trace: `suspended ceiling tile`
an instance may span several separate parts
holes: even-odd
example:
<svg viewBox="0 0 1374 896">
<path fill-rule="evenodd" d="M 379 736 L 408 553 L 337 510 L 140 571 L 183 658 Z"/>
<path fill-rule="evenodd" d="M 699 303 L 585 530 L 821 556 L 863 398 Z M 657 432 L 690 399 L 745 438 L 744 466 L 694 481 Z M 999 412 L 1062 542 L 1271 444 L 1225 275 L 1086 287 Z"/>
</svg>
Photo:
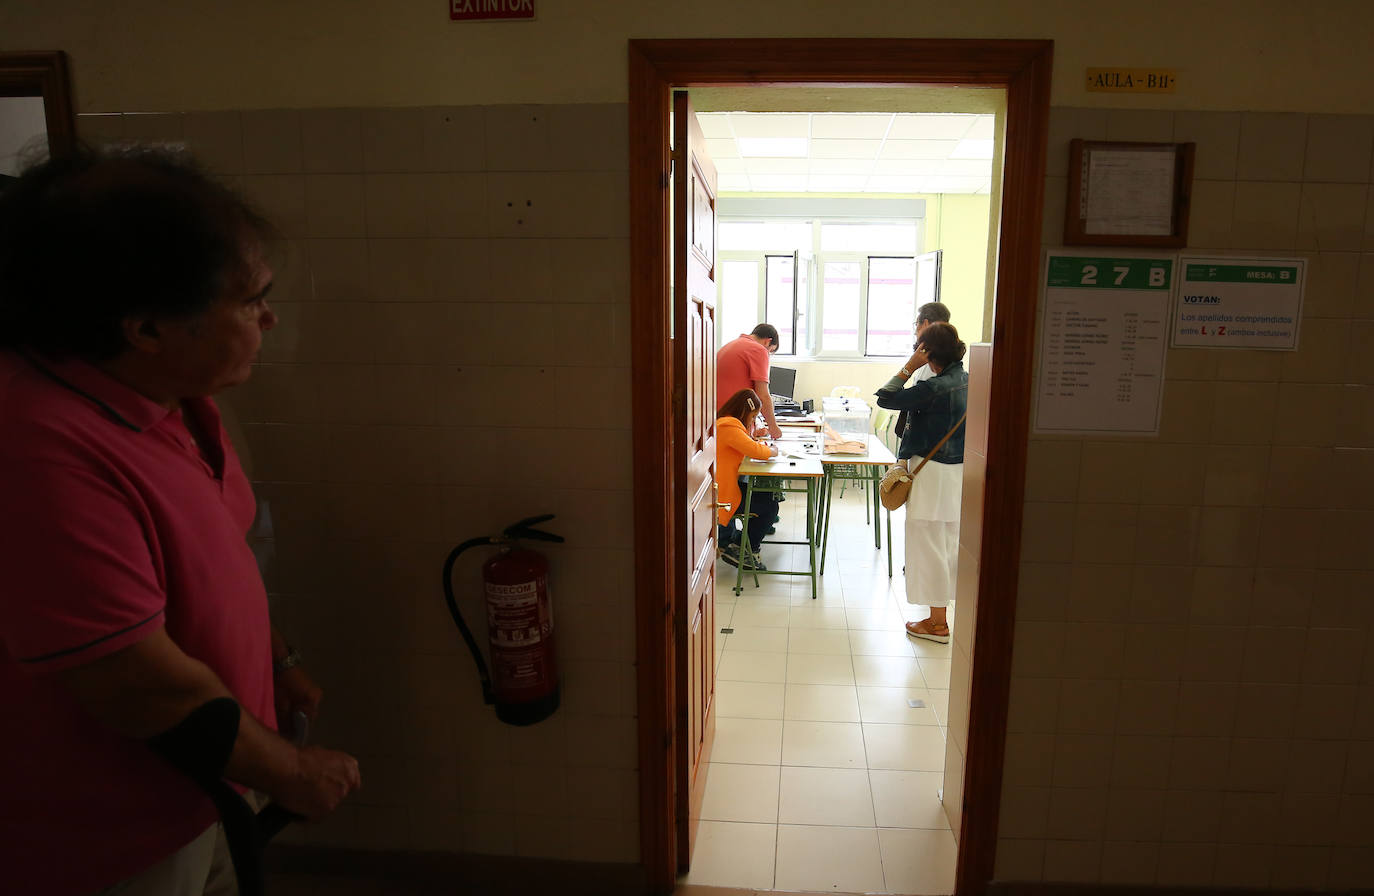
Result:
<svg viewBox="0 0 1374 896">
<path fill-rule="evenodd" d="M 697 113 L 697 118 L 702 129 L 703 135 L 707 138 L 730 138 L 734 136 L 728 120 L 728 113 Z"/>
<path fill-rule="evenodd" d="M 964 139 L 985 139 L 989 140 L 994 139 L 995 133 L 995 117 L 992 115 L 978 115 L 976 121 L 966 134 L 964 135 Z"/>
<path fill-rule="evenodd" d="M 706 138 L 706 149 L 709 156 L 714 160 L 734 158 L 738 158 L 736 141 L 732 139 L 716 139 Z"/>
<path fill-rule="evenodd" d="M 986 183 L 988 179 L 984 177 L 955 177 L 937 176 L 928 179 L 922 188 L 924 192 L 933 193 L 973 193 Z"/>
<path fill-rule="evenodd" d="M 875 115 L 871 114 L 829 114 L 820 113 L 812 115 L 811 137 L 817 138 L 881 139 L 885 136 L 893 116 L 888 114 Z"/>
<path fill-rule="evenodd" d="M 769 175 L 751 175 L 749 179 L 753 190 L 761 192 L 805 192 L 807 188 L 807 175 Z"/>
<path fill-rule="evenodd" d="M 976 160 L 950 159 L 941 163 L 938 173 L 947 176 L 989 178 L 991 169 L 991 160 Z"/>
<path fill-rule="evenodd" d="M 874 175 L 869 178 L 865 192 L 906 193 L 914 193 L 921 192 L 922 185 L 927 178 L 918 176 Z"/>
<path fill-rule="evenodd" d="M 977 116 L 968 114 L 916 113 L 896 115 L 888 139 L 961 139 L 974 123 Z"/>
<path fill-rule="evenodd" d="M 804 137 L 739 137 L 736 141 L 738 153 L 741 157 L 760 158 L 807 158 L 809 151 L 809 139 Z"/>
<path fill-rule="evenodd" d="M 949 155 L 951 159 L 991 159 L 994 147 L 991 139 L 982 140 L 972 139 L 964 139 L 959 142 Z"/>
<path fill-rule="evenodd" d="M 899 140 L 889 139 L 883 144 L 881 159 L 942 159 L 947 158 L 951 150 L 957 145 L 957 141 L 949 140 Z"/>
<path fill-rule="evenodd" d="M 812 139 L 811 144 L 811 157 L 818 159 L 853 159 L 872 160 L 875 156 L 882 141 L 876 140 L 848 139 Z"/>
<path fill-rule="evenodd" d="M 745 174 L 722 174 L 718 176 L 717 190 L 723 192 L 748 192 L 750 189 L 750 180 Z"/>
<path fill-rule="evenodd" d="M 809 161 L 809 173 L 816 174 L 865 175 L 873 172 L 876 163 L 867 159 L 820 159 L 812 157 Z"/>
<path fill-rule="evenodd" d="M 849 193 L 863 191 L 869 178 L 863 175 L 812 174 L 809 180 L 809 192 L 826 192 Z"/>
<path fill-rule="evenodd" d="M 739 158 L 713 158 L 712 160 L 716 167 L 718 173 L 723 174 L 742 174 L 746 172 L 746 167 L 748 163 L 744 160 Z"/>
<path fill-rule="evenodd" d="M 810 137 L 810 115 L 806 113 L 759 113 L 735 112 L 730 114 L 730 122 L 737 137 Z"/>
<path fill-rule="evenodd" d="M 874 173 L 892 175 L 926 175 L 941 174 L 946 160 L 942 157 L 925 159 L 880 159 L 874 163 Z"/>
<path fill-rule="evenodd" d="M 751 175 L 770 174 L 804 174 L 808 172 L 809 164 L 808 160 L 804 158 L 748 158 L 743 160 L 745 172 Z"/>
</svg>

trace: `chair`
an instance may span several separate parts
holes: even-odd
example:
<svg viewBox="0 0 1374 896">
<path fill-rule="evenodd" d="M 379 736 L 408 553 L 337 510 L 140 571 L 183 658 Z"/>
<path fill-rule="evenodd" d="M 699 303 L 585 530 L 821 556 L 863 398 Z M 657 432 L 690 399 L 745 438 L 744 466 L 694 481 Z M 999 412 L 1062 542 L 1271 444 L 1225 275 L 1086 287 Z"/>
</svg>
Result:
<svg viewBox="0 0 1374 896">
<path fill-rule="evenodd" d="M 894 425 L 898 414 L 890 409 L 878 408 L 874 417 L 874 435 L 881 439 L 890 451 L 896 452 Z"/>
</svg>

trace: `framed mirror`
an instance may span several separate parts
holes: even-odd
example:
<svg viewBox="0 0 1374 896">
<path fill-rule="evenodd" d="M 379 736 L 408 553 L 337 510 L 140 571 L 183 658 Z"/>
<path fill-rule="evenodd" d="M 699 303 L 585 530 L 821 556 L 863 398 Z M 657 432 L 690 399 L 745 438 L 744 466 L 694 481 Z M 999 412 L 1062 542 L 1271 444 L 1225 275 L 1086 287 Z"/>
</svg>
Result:
<svg viewBox="0 0 1374 896">
<path fill-rule="evenodd" d="M 55 155 L 69 151 L 75 139 L 74 117 L 66 55 L 60 51 L 45 52 L 0 52 L 0 191 L 29 154 L 36 149 Z"/>
</svg>

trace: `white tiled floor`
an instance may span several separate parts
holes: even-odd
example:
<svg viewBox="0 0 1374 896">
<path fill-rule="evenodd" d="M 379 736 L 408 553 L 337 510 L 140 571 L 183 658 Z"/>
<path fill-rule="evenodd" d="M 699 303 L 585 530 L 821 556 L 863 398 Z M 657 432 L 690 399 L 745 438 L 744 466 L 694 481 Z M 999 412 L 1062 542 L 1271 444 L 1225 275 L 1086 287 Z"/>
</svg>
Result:
<svg viewBox="0 0 1374 896">
<path fill-rule="evenodd" d="M 716 597 L 718 626 L 731 632 L 717 635 L 716 736 L 692 868 L 682 883 L 774 890 L 947 894 L 953 891 L 956 846 L 940 801 L 950 666 L 950 646 L 909 639 L 901 629 L 904 619 L 925 617 L 927 608 L 905 604 L 900 514 L 894 516 L 893 578 L 888 579 L 886 553 L 875 550 L 860 493 L 850 488 L 842 502 L 837 493 L 827 569 L 813 601 L 808 579 L 763 576 L 757 589 L 746 576 L 743 594 L 734 596 L 735 569 L 718 563 Z M 772 568 L 804 568 L 804 550 L 765 543 L 762 559 Z M 776 537 L 792 539 L 801 528 L 805 507 L 801 495 L 790 495 Z"/>
</svg>

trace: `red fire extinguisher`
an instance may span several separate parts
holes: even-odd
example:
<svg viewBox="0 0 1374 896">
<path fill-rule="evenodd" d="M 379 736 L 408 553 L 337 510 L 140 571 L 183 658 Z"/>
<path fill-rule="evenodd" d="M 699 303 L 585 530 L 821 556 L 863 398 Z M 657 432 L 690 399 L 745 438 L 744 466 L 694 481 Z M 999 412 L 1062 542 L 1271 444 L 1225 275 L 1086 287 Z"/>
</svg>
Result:
<svg viewBox="0 0 1374 896">
<path fill-rule="evenodd" d="M 455 547 L 444 564 L 443 585 L 448 608 L 476 663 L 486 704 L 494 705 L 499 719 L 512 725 L 529 725 L 547 718 L 559 705 L 560 697 L 555 648 L 553 615 L 548 586 L 548 562 L 543 555 L 519 544 L 522 539 L 563 543 L 563 537 L 532 527 L 553 518 L 553 513 L 524 519 L 506 528 L 501 534 L 470 539 Z M 500 551 L 484 563 L 482 570 L 488 621 L 491 672 L 472 634 L 458 610 L 452 587 L 452 570 L 461 553 L 479 545 L 499 545 Z"/>
</svg>

